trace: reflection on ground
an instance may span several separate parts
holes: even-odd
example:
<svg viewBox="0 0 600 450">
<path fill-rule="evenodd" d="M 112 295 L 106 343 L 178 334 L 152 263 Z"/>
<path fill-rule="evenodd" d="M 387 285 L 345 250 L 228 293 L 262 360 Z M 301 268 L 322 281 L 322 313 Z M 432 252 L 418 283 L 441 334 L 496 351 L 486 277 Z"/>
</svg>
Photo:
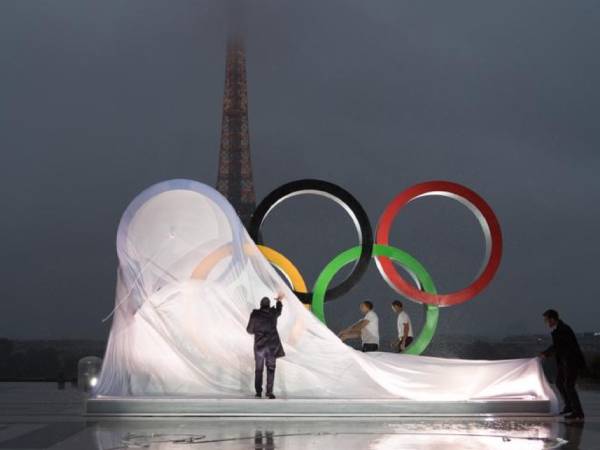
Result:
<svg viewBox="0 0 600 450">
<path fill-rule="evenodd" d="M 160 420 L 99 422 L 93 426 L 96 443 L 98 450 L 111 450 L 137 448 L 148 448 L 156 450 L 172 450 L 186 448 L 196 448 L 268 450 L 355 449 L 389 450 L 393 449 L 430 450 L 443 448 L 452 449 L 511 449 L 531 450 L 560 448 L 578 448 L 583 428 L 579 426 L 571 428 L 570 445 L 566 446 L 564 438 L 560 436 L 560 424 L 555 421 L 524 419 L 494 419 L 482 420 L 452 419 L 446 420 L 384 419 L 362 420 L 352 419 L 318 420 L 314 419 L 206 420 L 191 419 L 182 421 Z"/>
<path fill-rule="evenodd" d="M 280 418 L 240 419 L 200 418 L 96 418 L 83 416 L 83 397 L 76 389 L 58 391 L 53 383 L 0 383 L 0 450 L 20 449 L 87 450 L 118 450 L 140 448 L 154 450 L 199 450 L 203 449 L 252 450 L 336 450 L 382 450 L 395 449 L 428 450 L 450 449 L 454 450 L 513 449 L 529 450 L 559 448 L 563 450 L 600 450 L 600 393 L 596 391 L 583 391 L 582 398 L 587 415 L 585 425 L 567 425 L 558 417 L 532 418 L 376 418 L 366 419 Z"/>
</svg>

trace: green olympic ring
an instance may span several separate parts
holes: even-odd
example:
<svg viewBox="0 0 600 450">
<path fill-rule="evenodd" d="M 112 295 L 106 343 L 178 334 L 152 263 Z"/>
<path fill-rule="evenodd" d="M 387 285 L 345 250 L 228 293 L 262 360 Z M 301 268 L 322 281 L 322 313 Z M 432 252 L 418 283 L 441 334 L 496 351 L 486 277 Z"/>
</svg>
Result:
<svg viewBox="0 0 600 450">
<path fill-rule="evenodd" d="M 362 246 L 356 246 L 341 253 L 328 263 L 318 277 L 313 290 L 312 305 L 311 309 L 318 319 L 325 323 L 324 300 L 328 285 L 339 270 L 346 265 L 357 260 L 361 256 Z M 423 291 L 432 294 L 437 293 L 433 280 L 423 266 L 413 257 L 407 253 L 397 248 L 379 244 L 374 244 L 372 257 L 383 256 L 397 262 L 415 278 Z M 439 315 L 439 306 L 424 304 L 426 315 L 426 321 L 418 337 L 406 349 L 403 353 L 415 355 L 421 354 L 431 342 L 437 326 Z"/>
</svg>

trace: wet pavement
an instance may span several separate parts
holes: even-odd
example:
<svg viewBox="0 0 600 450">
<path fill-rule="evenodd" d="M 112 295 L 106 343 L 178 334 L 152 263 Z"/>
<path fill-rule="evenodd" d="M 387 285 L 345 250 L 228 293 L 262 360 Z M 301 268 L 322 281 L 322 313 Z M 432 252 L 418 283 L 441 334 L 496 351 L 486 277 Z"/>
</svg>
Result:
<svg viewBox="0 0 600 450">
<path fill-rule="evenodd" d="M 375 450 L 408 449 L 414 450 L 453 449 L 516 449 L 527 450 L 559 448 L 563 450 L 600 450 L 600 391 L 582 391 L 582 398 L 587 415 L 585 424 L 566 424 L 558 418 L 384 418 L 360 419 L 286 418 L 235 419 L 201 418 L 148 418 L 138 419 L 90 418 L 82 415 L 83 396 L 74 387 L 59 391 L 53 383 L 0 383 L 0 450 L 11 449 L 115 450 L 141 448 L 156 450 L 183 450 L 206 449 L 256 450 L 371 449 Z"/>
</svg>

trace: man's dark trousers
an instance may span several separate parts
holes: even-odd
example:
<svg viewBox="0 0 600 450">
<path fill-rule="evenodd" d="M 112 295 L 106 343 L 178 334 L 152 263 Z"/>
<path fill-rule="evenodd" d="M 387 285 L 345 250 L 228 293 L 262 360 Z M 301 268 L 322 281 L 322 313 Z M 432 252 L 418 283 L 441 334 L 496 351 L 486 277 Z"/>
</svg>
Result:
<svg viewBox="0 0 600 450">
<path fill-rule="evenodd" d="M 398 345 L 398 352 L 400 353 L 404 352 L 407 347 L 411 345 L 413 341 L 413 337 L 407 336 L 405 341 L 404 344 L 404 350 L 403 350 L 401 345 Z"/>
<path fill-rule="evenodd" d="M 276 366 L 276 357 L 268 348 L 261 351 L 255 351 L 255 392 L 260 395 L 262 393 L 263 373 L 264 366 L 266 365 L 267 371 L 267 387 L 266 391 L 267 395 L 273 393 L 274 378 Z"/>
<path fill-rule="evenodd" d="M 364 345 L 363 343 L 362 350 L 364 352 L 374 352 L 378 351 L 378 346 L 377 344 L 373 344 L 365 343 Z"/>
<path fill-rule="evenodd" d="M 564 401 L 566 410 L 572 412 L 577 415 L 583 415 L 583 412 L 579 397 L 577 392 L 575 386 L 579 371 L 577 368 L 569 367 L 565 364 L 559 362 L 556 380 L 556 385 Z"/>
</svg>

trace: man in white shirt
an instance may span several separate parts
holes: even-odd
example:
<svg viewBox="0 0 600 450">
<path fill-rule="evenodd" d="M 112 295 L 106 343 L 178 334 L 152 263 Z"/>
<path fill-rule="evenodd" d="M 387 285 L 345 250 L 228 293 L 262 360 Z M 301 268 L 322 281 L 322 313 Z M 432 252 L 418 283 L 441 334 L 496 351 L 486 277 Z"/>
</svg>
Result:
<svg viewBox="0 0 600 450">
<path fill-rule="evenodd" d="M 399 352 L 403 352 L 413 341 L 413 331 L 411 322 L 410 318 L 407 313 L 403 309 L 403 303 L 397 300 L 392 302 L 392 307 L 393 311 L 397 314 L 397 322 L 398 338 L 397 347 Z"/>
<path fill-rule="evenodd" d="M 378 316 L 373 310 L 373 303 L 367 300 L 360 304 L 360 311 L 365 317 L 339 333 L 339 337 L 344 341 L 348 339 L 356 338 L 360 337 L 362 342 L 362 351 L 367 352 L 378 351 L 379 343 L 379 335 Z"/>
</svg>

